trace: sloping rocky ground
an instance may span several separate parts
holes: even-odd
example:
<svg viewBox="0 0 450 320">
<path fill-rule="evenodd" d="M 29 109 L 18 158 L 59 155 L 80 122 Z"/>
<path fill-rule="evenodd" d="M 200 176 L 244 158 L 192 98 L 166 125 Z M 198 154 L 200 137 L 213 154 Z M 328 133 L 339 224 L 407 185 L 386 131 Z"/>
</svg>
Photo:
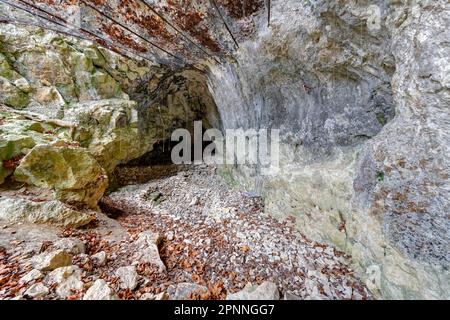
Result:
<svg viewBox="0 0 450 320">
<path fill-rule="evenodd" d="M 102 209 L 109 217 L 99 213 L 91 224 L 81 229 L 20 224 L 2 224 L 0 231 L 0 299 L 223 299 L 263 298 L 308 299 L 370 299 L 370 295 L 349 265 L 349 257 L 331 246 L 311 241 L 298 232 L 293 220 L 276 221 L 263 211 L 263 202 L 257 194 L 247 193 L 228 187 L 216 173 L 216 168 L 201 166 L 197 167 L 166 167 L 170 175 L 153 179 L 146 183 L 126 186 L 104 198 L 101 203 Z M 127 180 L 119 179 L 119 183 L 126 184 L 145 179 L 141 174 L 153 168 L 134 167 L 118 169 L 126 172 Z M 262 287 L 250 287 L 248 283 Z"/>
</svg>

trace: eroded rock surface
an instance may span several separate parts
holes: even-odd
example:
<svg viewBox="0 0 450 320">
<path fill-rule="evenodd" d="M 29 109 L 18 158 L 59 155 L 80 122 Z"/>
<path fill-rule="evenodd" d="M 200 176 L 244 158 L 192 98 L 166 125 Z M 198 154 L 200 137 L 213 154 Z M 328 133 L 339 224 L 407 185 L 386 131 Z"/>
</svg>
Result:
<svg viewBox="0 0 450 320">
<path fill-rule="evenodd" d="M 100 280 L 95 281 L 91 288 L 89 288 L 83 298 L 83 300 L 117 300 L 118 298 L 117 296 L 104 280 L 98 279 Z"/>
</svg>

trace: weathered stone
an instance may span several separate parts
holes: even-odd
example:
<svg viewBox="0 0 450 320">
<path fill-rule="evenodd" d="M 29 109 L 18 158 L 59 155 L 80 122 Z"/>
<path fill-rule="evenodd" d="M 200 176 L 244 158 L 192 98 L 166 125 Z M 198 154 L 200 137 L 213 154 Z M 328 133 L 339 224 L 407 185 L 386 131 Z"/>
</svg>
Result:
<svg viewBox="0 0 450 320">
<path fill-rule="evenodd" d="M 52 32 L 43 32 L 37 28 L 16 28 L 12 26 L 8 27 L 0 26 L 0 36 L 3 45 L 0 51 L 0 75 L 12 81 L 18 78 L 26 78 L 37 91 L 31 99 L 42 105 L 51 106 L 47 103 L 56 100 L 52 98 L 58 96 L 58 105 L 73 102 L 117 98 L 122 98 L 127 95 L 122 91 L 120 81 L 125 85 L 132 86 L 132 82 L 124 72 L 117 72 L 114 63 L 135 65 L 136 63 L 112 53 L 107 52 L 103 56 L 98 48 L 90 43 L 64 37 Z M 51 95 L 42 95 L 39 91 L 46 86 L 53 87 Z M 15 64 L 10 64 L 6 56 L 15 55 Z M 16 86 L 24 92 L 29 92 L 22 86 Z M 22 103 L 21 107 L 27 106 L 29 100 Z M 135 80 L 144 74 L 135 75 Z M 109 74 L 114 70 L 114 78 Z"/>
<path fill-rule="evenodd" d="M 38 124 L 34 121 L 22 119 L 20 115 L 14 114 L 11 110 L 0 104 L 0 180 L 0 184 L 4 183 L 5 178 L 13 173 L 16 165 L 13 160 L 21 157 L 38 143 L 42 143 L 46 137 L 34 130 Z M 13 161 L 10 166 L 5 165 L 7 161 L 12 159 Z"/>
<path fill-rule="evenodd" d="M 140 296 L 139 300 L 169 300 L 169 296 L 164 292 L 163 292 L 159 294 L 145 293 Z"/>
<path fill-rule="evenodd" d="M 36 269 L 33 269 L 25 275 L 19 280 L 19 283 L 24 284 L 31 282 L 35 280 L 38 280 L 44 277 L 43 273 L 40 271 Z"/>
<path fill-rule="evenodd" d="M 0 100 L 0 103 L 3 103 L 14 108 L 20 109 L 25 107 L 29 102 L 29 96 L 24 92 L 11 83 L 6 79 L 0 76 L 0 90 L 2 93 Z"/>
<path fill-rule="evenodd" d="M 321 294 L 319 290 L 318 286 L 316 282 L 310 279 L 306 279 L 305 281 L 305 285 L 307 293 L 307 300 L 327 300 L 327 297 Z M 346 299 L 348 299 L 347 296 Z"/>
<path fill-rule="evenodd" d="M 112 99 L 110 100 L 92 101 L 74 105 L 64 110 L 64 119 L 76 123 L 73 138 L 89 150 L 107 172 L 111 173 L 118 164 L 125 163 L 143 154 L 150 147 L 147 143 L 141 139 L 142 133 L 138 127 L 138 116 L 136 108 L 136 102 L 127 100 Z"/>
<path fill-rule="evenodd" d="M 198 205 L 199 200 L 198 197 L 194 196 L 189 204 L 189 206 L 194 206 Z"/>
<path fill-rule="evenodd" d="M 64 138 L 68 132 L 69 128 L 64 128 L 49 122 L 43 121 L 36 116 L 27 114 L 27 113 L 14 110 L 3 105 L 0 106 L 0 184 L 3 183 L 5 178 L 13 173 L 15 169 L 18 165 L 21 158 L 27 154 L 33 147 L 39 144 L 48 144 Z"/>
<path fill-rule="evenodd" d="M 110 173 L 117 164 L 126 162 L 143 154 L 151 146 L 153 139 L 140 139 L 145 132 L 138 130 L 136 105 L 122 89 L 122 85 L 131 88 L 144 78 L 145 73 L 152 70 L 143 62 L 137 62 L 96 46 L 89 42 L 68 38 L 49 31 L 44 31 L 38 28 L 24 28 L 11 25 L 5 28 L 2 24 L 0 31 L 2 46 L 0 53 L 0 102 L 15 108 L 24 108 L 31 113 L 35 113 L 45 118 L 59 118 L 68 114 L 72 116 L 79 111 L 80 115 L 74 119 L 73 128 L 80 129 L 72 133 L 74 138 L 91 151 L 103 167 Z M 0 167 L 0 184 L 4 178 L 12 173 Z M 87 125 L 80 120 L 91 117 L 94 122 Z M 64 193 L 59 195 L 71 201 L 77 199 Z M 92 106 L 86 110 L 85 106 L 76 103 Z M 72 135 L 65 137 L 71 139 Z"/>
<path fill-rule="evenodd" d="M 119 276 L 120 282 L 120 287 L 123 289 L 127 289 L 132 290 L 136 289 L 139 280 L 139 276 L 134 266 L 128 266 L 126 267 L 121 267 L 117 269 L 115 273 L 118 278 Z"/>
<path fill-rule="evenodd" d="M 89 262 L 90 260 L 90 256 L 87 254 L 79 254 L 78 257 L 81 265 L 83 265 Z"/>
<path fill-rule="evenodd" d="M 34 98 L 39 104 L 44 105 L 49 108 L 54 108 L 52 109 L 58 110 L 64 106 L 65 102 L 63 98 L 56 88 L 54 87 L 49 87 L 43 86 L 45 87 L 39 87 L 34 95 Z"/>
<path fill-rule="evenodd" d="M 187 300 L 191 299 L 192 294 L 201 293 L 207 292 L 208 289 L 204 286 L 193 283 L 178 283 L 180 284 L 170 286 L 168 289 L 167 293 L 170 297 L 171 300 Z"/>
<path fill-rule="evenodd" d="M 227 295 L 227 300 L 279 300 L 280 296 L 278 288 L 275 283 L 265 281 L 261 285 L 257 285 L 247 284 L 245 288 L 241 291 L 236 293 Z"/>
<path fill-rule="evenodd" d="M 54 269 L 54 270 L 47 275 L 45 280 L 47 283 L 54 284 L 59 284 L 66 280 L 67 279 L 72 276 L 79 278 L 81 277 L 81 270 L 76 266 L 72 265 L 70 266 L 62 267 Z"/>
<path fill-rule="evenodd" d="M 30 85 L 26 79 L 24 78 L 20 78 L 16 80 L 13 83 L 17 88 L 26 93 L 29 93 L 31 90 L 32 89 Z"/>
<path fill-rule="evenodd" d="M 97 279 L 94 283 L 86 292 L 83 298 L 83 300 L 117 300 L 119 299 L 115 293 L 108 285 L 105 280 L 101 279 Z"/>
<path fill-rule="evenodd" d="M 64 299 L 82 290 L 84 285 L 81 279 L 81 270 L 76 266 L 69 266 L 55 269 L 51 273 L 47 275 L 45 281 L 50 284 L 57 284 L 56 291 L 57 294 L 60 298 Z"/>
<path fill-rule="evenodd" d="M 34 257 L 30 259 L 30 263 L 35 268 L 42 271 L 51 271 L 58 268 L 69 266 L 72 264 L 72 255 L 71 255 L 63 250 L 58 250 L 50 252 L 45 252 Z"/>
<path fill-rule="evenodd" d="M 59 284 L 56 288 L 56 293 L 60 298 L 64 299 L 70 297 L 70 296 L 83 290 L 84 284 L 81 280 L 73 276 L 71 276 Z"/>
<path fill-rule="evenodd" d="M 286 292 L 283 297 L 283 300 L 302 300 L 301 297 L 297 296 L 290 292 Z"/>
</svg>

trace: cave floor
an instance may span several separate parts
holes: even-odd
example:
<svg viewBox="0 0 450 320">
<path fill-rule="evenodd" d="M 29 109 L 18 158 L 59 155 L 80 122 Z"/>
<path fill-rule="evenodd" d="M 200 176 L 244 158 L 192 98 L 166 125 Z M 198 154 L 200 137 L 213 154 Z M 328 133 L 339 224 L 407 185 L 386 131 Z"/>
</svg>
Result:
<svg viewBox="0 0 450 320">
<path fill-rule="evenodd" d="M 216 173 L 216 168 L 205 166 L 161 166 L 149 167 L 122 167 L 116 173 L 117 183 L 124 186 L 104 197 L 101 203 L 102 213 L 98 213 L 96 223 L 81 229 L 62 228 L 25 224 L 0 226 L 0 299 L 19 297 L 28 297 L 22 293 L 32 284 L 46 281 L 47 277 L 24 283 L 20 279 L 33 268 L 27 263 L 30 257 L 49 246 L 60 238 L 73 237 L 81 239 L 86 245 L 86 253 L 73 256 L 73 263 L 81 269 L 83 289 L 74 291 L 67 299 L 81 299 L 86 289 L 97 279 L 105 279 L 121 299 L 138 299 L 172 291 L 178 283 L 195 283 L 208 288 L 190 294 L 189 299 L 225 299 L 227 294 L 239 291 L 249 282 L 257 285 L 267 280 L 276 283 L 282 295 L 294 299 L 371 299 L 371 295 L 354 273 L 350 266 L 350 257 L 330 246 L 308 240 L 295 227 L 295 219 L 276 220 L 264 212 L 264 201 L 256 194 L 244 192 L 227 186 Z M 158 244 L 159 256 L 165 267 L 165 271 L 151 263 L 141 261 L 142 254 L 136 245 L 139 233 L 149 231 L 160 239 Z M 137 288 L 132 290 L 121 288 L 116 272 L 118 268 L 134 265 L 140 278 Z M 49 299 L 59 299 L 55 284 L 49 287 L 49 292 L 38 298 Z M 95 253 L 106 252 L 106 260 L 101 264 L 95 259 Z"/>
</svg>

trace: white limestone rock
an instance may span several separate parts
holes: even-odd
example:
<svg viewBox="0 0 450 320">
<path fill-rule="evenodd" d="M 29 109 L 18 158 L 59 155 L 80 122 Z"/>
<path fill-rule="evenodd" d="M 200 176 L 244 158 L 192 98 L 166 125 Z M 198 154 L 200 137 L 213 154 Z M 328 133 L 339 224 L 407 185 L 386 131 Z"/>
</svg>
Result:
<svg viewBox="0 0 450 320">
<path fill-rule="evenodd" d="M 125 267 L 121 267 L 117 269 L 115 273 L 118 278 L 119 276 L 120 282 L 120 287 L 123 289 L 135 290 L 138 285 L 139 281 L 139 276 L 134 266 L 127 266 Z"/>
<path fill-rule="evenodd" d="M 94 264 L 98 266 L 102 266 L 106 265 L 107 260 L 107 256 L 106 252 L 102 251 L 99 252 L 91 256 L 92 261 L 93 259 Z"/>
<path fill-rule="evenodd" d="M 34 269 L 33 269 L 21 278 L 19 281 L 20 284 L 24 284 L 40 279 L 44 277 L 44 275 L 40 270 Z"/>
<path fill-rule="evenodd" d="M 168 288 L 167 292 L 170 297 L 171 300 L 189 300 L 191 296 L 194 293 L 198 293 L 205 292 L 209 289 L 204 286 L 193 283 L 180 283 L 176 285 L 172 285 Z"/>
<path fill-rule="evenodd" d="M 63 250 L 57 250 L 50 252 L 45 252 L 36 256 L 32 257 L 30 260 L 31 265 L 36 269 L 43 271 L 51 271 L 58 268 L 72 265 L 72 255 Z"/>
</svg>

